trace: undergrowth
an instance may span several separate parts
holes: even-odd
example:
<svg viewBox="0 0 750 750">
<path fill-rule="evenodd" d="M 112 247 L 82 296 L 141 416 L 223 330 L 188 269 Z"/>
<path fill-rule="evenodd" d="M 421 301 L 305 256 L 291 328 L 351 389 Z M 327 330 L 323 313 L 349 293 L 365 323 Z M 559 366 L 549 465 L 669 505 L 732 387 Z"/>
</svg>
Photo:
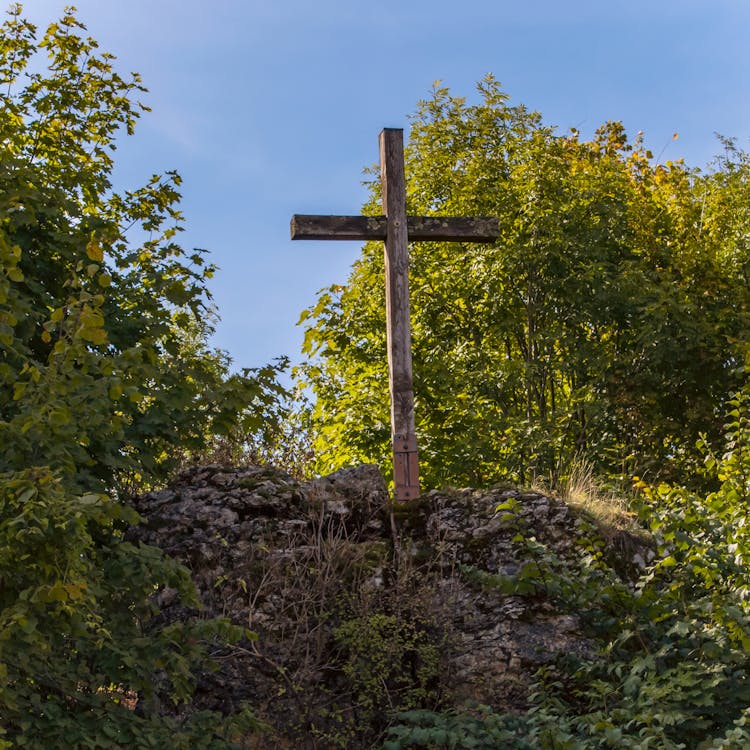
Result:
<svg viewBox="0 0 750 750">
<path fill-rule="evenodd" d="M 654 539 L 656 557 L 633 582 L 621 581 L 607 561 L 601 544 L 583 538 L 578 561 L 562 560 L 531 539 L 534 566 L 524 566 L 514 579 L 501 581 L 511 594 L 534 597 L 542 587 L 560 608 L 577 613 L 599 647 L 591 658 L 563 655 L 538 671 L 530 697 L 531 709 L 523 716 L 500 715 L 485 707 L 466 713 L 402 712 L 383 746 L 386 750 L 413 748 L 539 748 L 543 750 L 599 750 L 606 747 L 669 750 L 740 750 L 750 747 L 750 570 L 750 522 L 748 504 L 750 489 L 750 395 L 741 392 L 731 401 L 723 454 L 706 453 L 706 471 L 716 479 L 718 489 L 703 498 L 673 486 L 644 487 L 633 508 L 639 521 Z"/>
</svg>

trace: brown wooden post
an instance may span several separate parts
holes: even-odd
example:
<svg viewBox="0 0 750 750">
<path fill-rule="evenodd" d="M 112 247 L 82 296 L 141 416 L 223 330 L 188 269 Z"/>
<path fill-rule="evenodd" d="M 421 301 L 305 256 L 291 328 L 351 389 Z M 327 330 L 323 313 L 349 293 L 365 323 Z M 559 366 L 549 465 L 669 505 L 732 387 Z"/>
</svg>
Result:
<svg viewBox="0 0 750 750">
<path fill-rule="evenodd" d="M 408 277 L 409 263 L 403 145 L 403 131 L 399 129 L 384 129 L 379 136 L 382 198 L 383 211 L 387 221 L 385 246 L 386 312 L 393 457 L 394 494 L 396 501 L 418 498 L 420 494 L 417 445 L 415 425 L 410 325 L 409 281 Z"/>
<path fill-rule="evenodd" d="M 411 350 L 409 287 L 409 241 L 494 242 L 499 234 L 499 221 L 493 217 L 407 217 L 404 165 L 403 130 L 386 128 L 381 132 L 379 140 L 382 191 L 384 216 L 329 216 L 293 215 L 290 226 L 292 239 L 361 240 L 385 240 L 387 338 L 393 451 L 394 495 L 396 500 L 410 500 L 418 498 L 420 493 L 417 446 L 415 424 Z"/>
</svg>

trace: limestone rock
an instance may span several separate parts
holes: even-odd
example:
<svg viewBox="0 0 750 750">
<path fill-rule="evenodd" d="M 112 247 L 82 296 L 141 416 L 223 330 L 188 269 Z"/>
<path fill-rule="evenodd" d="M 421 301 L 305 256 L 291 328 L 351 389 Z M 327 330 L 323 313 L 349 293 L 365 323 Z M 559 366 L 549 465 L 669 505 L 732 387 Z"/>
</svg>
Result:
<svg viewBox="0 0 750 750">
<path fill-rule="evenodd" d="M 189 567 L 205 608 L 201 614 L 183 609 L 169 590 L 156 594 L 164 617 L 223 616 L 258 633 L 258 639 L 221 654 L 219 671 L 204 678 L 198 690 L 202 706 L 229 711 L 246 701 L 276 730 L 272 740 L 258 740 L 258 747 L 354 747 L 368 747 L 380 730 L 390 702 L 408 696 L 407 707 L 470 707 L 476 703 L 488 704 L 498 711 L 523 710 L 534 670 L 560 653 L 585 655 L 591 648 L 574 614 L 560 611 L 541 593 L 522 597 L 478 585 L 467 570 L 490 576 L 514 576 L 525 563 L 518 537 L 533 539 L 558 556 L 574 558 L 582 521 L 563 503 L 537 493 L 514 490 L 429 491 L 414 508 L 413 517 L 399 526 L 413 530 L 394 555 L 386 485 L 377 466 L 362 466 L 303 483 L 276 469 L 254 466 L 232 468 L 216 465 L 192 468 L 177 476 L 168 488 L 140 496 L 134 503 L 145 522 L 130 531 L 131 539 L 157 545 Z M 401 673 L 410 673 L 419 685 L 407 686 Z M 372 676 L 381 681 L 357 697 Z M 383 706 L 377 703 L 381 682 L 386 688 Z M 378 651 L 396 648 L 388 662 Z"/>
</svg>

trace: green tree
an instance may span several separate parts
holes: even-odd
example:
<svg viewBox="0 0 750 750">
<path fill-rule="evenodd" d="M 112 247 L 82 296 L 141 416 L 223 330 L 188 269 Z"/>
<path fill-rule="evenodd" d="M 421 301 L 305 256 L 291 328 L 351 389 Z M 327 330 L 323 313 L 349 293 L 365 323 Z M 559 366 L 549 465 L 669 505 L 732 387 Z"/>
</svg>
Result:
<svg viewBox="0 0 750 750">
<path fill-rule="evenodd" d="M 717 184 L 718 176 L 702 176 L 679 163 L 656 167 L 639 139 L 631 145 L 620 123 L 606 123 L 589 142 L 574 132 L 561 136 L 522 106 L 513 105 L 490 76 L 479 85 L 481 103 L 470 106 L 440 86 L 417 108 L 406 153 L 408 211 L 415 214 L 494 215 L 500 218 L 501 235 L 496 245 L 480 248 L 453 243 L 422 243 L 411 248 L 413 342 L 420 455 L 427 486 L 448 482 L 480 484 L 508 477 L 527 482 L 534 475 L 550 476 L 583 451 L 608 473 L 664 471 L 667 457 L 696 462 L 694 443 L 701 431 L 719 436 L 723 398 L 740 380 L 736 366 L 748 329 L 738 310 L 747 310 L 747 292 L 728 296 L 738 276 L 728 273 L 717 252 L 723 240 L 699 224 L 704 197 L 703 180 Z M 363 460 L 387 461 L 389 443 L 381 247 L 374 243 L 366 246 L 346 285 L 323 290 L 316 305 L 306 311 L 306 379 L 316 395 L 321 470 Z M 365 213 L 379 213 L 376 183 Z M 738 177 L 733 187 L 735 196 L 745 195 L 746 181 Z"/>
<path fill-rule="evenodd" d="M 111 55 L 96 55 L 96 42 L 78 36 L 79 23 L 71 16 L 52 26 L 38 45 L 50 57 L 50 75 L 30 73 L 24 86 L 18 84 L 35 49 L 35 30 L 16 13 L 4 28 L 2 77 L 8 91 L 3 97 L 2 152 L 4 260 L 12 270 L 5 296 L 2 378 L 16 388 L 2 391 L 0 437 L 10 448 L 0 460 L 0 470 L 39 463 L 42 445 L 45 464 L 65 463 L 80 475 L 82 486 L 96 480 L 100 489 L 129 472 L 135 454 L 144 480 L 165 473 L 176 450 L 198 449 L 214 432 L 227 432 L 239 415 L 258 424 L 259 410 L 243 412 L 243 407 L 255 399 L 268 402 L 274 386 L 270 367 L 253 377 L 228 376 L 226 358 L 209 350 L 205 342 L 211 331 L 205 282 L 215 272 L 200 250 L 187 255 L 174 240 L 180 229 L 179 176 L 173 172 L 151 178 L 145 187 L 120 195 L 109 190 L 115 136 L 121 126 L 132 132 L 141 107 L 133 98 L 142 88 L 137 75 L 127 82 L 111 69 Z M 84 353 L 72 352 L 68 344 L 78 334 L 86 344 Z M 141 245 L 128 242 L 128 234 L 140 231 L 149 238 Z M 76 401 L 76 414 L 90 407 L 86 418 L 73 420 L 72 401 Z M 60 452 L 51 461 L 50 448 Z"/>
<path fill-rule="evenodd" d="M 41 36 L 13 5 L 0 35 L 0 445 L 0 731 L 0 747 L 229 747 L 232 723 L 183 708 L 167 719 L 155 698 L 168 695 L 175 704 L 188 704 L 196 670 L 210 667 L 204 656 L 209 642 L 251 635 L 219 621 L 157 627 L 152 594 L 163 585 L 179 589 L 187 606 L 198 606 L 187 571 L 162 556 L 158 550 L 125 542 L 124 531 L 139 518 L 126 504 L 128 490 L 160 481 L 184 455 L 201 451 L 218 435 L 259 430 L 282 391 L 276 380 L 276 367 L 230 375 L 227 355 L 209 349 L 210 300 L 205 284 L 214 271 L 201 250 L 188 254 L 174 241 L 181 225 L 177 173 L 152 177 L 143 188 L 119 194 L 110 185 L 116 136 L 123 129 L 130 135 L 143 108 L 136 99 L 143 86 L 136 75 L 123 79 L 70 11 Z M 35 62 L 40 54 L 47 56 L 47 70 Z M 127 707 L 137 696 L 139 711 Z"/>
</svg>

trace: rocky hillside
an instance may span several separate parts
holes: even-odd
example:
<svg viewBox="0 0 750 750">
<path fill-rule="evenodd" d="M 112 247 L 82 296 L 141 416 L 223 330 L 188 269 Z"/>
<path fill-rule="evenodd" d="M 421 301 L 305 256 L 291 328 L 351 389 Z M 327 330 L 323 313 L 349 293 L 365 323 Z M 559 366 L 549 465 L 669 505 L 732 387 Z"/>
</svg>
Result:
<svg viewBox="0 0 750 750">
<path fill-rule="evenodd" d="M 538 557 L 577 559 L 592 537 L 592 525 L 556 499 L 515 489 L 431 491 L 412 507 L 396 509 L 395 526 L 390 516 L 388 492 L 377 466 L 362 466 L 303 484 L 271 468 L 204 466 L 182 472 L 168 488 L 139 497 L 135 505 L 146 521 L 131 533 L 134 538 L 160 547 L 189 566 L 205 608 L 199 612 L 182 607 L 170 589 L 157 594 L 166 618 L 224 616 L 258 635 L 218 654 L 219 670 L 205 675 L 198 689 L 201 706 L 227 711 L 247 702 L 269 729 L 253 740 L 253 747 L 335 748 L 377 747 L 395 711 L 412 709 L 455 709 L 470 712 L 483 703 L 498 711 L 523 711 L 535 670 L 562 654 L 586 654 L 592 650 L 576 613 L 566 611 L 546 584 Z M 645 550 L 614 539 L 612 551 L 624 571 L 641 561 Z"/>
</svg>

